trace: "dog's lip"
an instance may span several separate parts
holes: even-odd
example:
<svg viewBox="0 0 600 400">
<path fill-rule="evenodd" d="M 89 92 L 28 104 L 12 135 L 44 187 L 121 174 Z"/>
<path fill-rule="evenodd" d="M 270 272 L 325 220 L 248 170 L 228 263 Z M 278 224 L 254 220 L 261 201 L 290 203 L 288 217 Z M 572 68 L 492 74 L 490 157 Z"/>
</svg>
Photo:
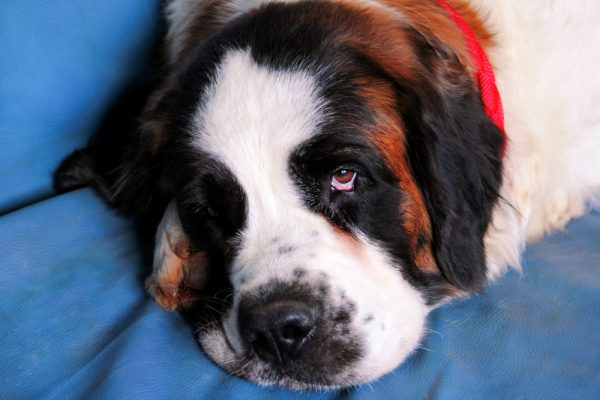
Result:
<svg viewBox="0 0 600 400">
<path fill-rule="evenodd" d="M 227 336 L 223 324 L 216 324 L 198 332 L 198 340 L 204 352 L 214 363 L 227 372 L 233 375 L 264 386 L 275 386 L 297 390 L 329 390 L 352 386 L 360 383 L 358 382 L 344 382 L 334 383 L 330 381 L 325 382 L 311 381 L 305 381 L 289 376 L 285 375 L 270 365 L 261 361 L 254 353 L 251 349 L 245 349 L 240 353 L 236 353 Z M 263 370 L 268 369 L 271 376 L 268 380 L 264 379 L 257 380 L 252 378 L 252 371 L 258 369 Z"/>
</svg>

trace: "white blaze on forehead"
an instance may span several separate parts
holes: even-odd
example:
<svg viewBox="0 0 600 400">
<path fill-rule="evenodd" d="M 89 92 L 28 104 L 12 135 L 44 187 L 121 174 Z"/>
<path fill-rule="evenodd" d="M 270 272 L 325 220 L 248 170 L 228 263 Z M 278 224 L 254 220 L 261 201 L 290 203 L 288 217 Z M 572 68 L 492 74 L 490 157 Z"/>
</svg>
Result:
<svg viewBox="0 0 600 400">
<path fill-rule="evenodd" d="M 323 100 L 318 98 L 315 78 L 305 71 L 276 70 L 257 64 L 252 58 L 249 51 L 238 50 L 227 53 L 222 62 L 213 83 L 207 91 L 203 104 L 197 112 L 194 121 L 198 133 L 194 140 L 198 147 L 208 152 L 228 167 L 247 193 L 249 203 L 267 201 L 290 195 L 293 191 L 288 162 L 290 154 L 300 145 L 316 133 L 322 114 Z M 286 198 L 299 206 L 298 199 Z M 258 204 L 248 204 L 251 209 Z"/>
</svg>

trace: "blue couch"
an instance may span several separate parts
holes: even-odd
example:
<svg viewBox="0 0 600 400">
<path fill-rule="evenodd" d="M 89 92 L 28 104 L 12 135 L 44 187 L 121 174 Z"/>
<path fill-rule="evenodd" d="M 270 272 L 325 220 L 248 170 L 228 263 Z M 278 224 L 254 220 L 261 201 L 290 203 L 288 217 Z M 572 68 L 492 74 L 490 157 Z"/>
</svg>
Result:
<svg viewBox="0 0 600 400">
<path fill-rule="evenodd" d="M 88 188 L 57 196 L 52 190 L 52 174 L 62 158 L 86 143 L 118 93 L 145 67 L 157 29 L 160 11 L 157 0 L 52 1 L 4 0 L 0 6 L 0 301 L 0 399 L 56 398 L 147 399 L 300 399 L 600 399 L 600 213 L 593 212 L 525 251 L 524 273 L 509 272 L 483 294 L 442 306 L 429 316 L 430 330 L 419 350 L 396 371 L 374 383 L 349 390 L 300 393 L 277 388 L 262 388 L 225 374 L 206 358 L 194 341 L 190 327 L 176 314 L 161 310 L 143 290 L 143 280 L 148 271 L 132 222 L 114 215 Z"/>
</svg>

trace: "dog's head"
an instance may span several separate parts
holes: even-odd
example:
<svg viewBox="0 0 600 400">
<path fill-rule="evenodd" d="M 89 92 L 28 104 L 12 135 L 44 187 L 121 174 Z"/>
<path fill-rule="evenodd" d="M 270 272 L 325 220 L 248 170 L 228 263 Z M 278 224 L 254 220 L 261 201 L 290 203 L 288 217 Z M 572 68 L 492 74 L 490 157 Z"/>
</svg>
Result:
<svg viewBox="0 0 600 400">
<path fill-rule="evenodd" d="M 119 183 L 121 197 L 135 204 L 160 192 L 176 200 L 183 229 L 195 248 L 206 251 L 212 274 L 226 276 L 231 290 L 221 313 L 202 323 L 198 339 L 208 355 L 227 371 L 259 383 L 303 388 L 345 386 L 372 380 L 393 369 L 419 345 L 429 308 L 447 299 L 483 289 L 486 275 L 486 260 L 483 241 L 501 180 L 501 133 L 484 113 L 461 34 L 436 4 L 412 5 L 405 10 L 337 2 L 272 3 L 237 18 L 188 55 L 189 63 L 174 73 L 154 98 L 146 114 L 141 139 L 124 168 Z"/>
</svg>

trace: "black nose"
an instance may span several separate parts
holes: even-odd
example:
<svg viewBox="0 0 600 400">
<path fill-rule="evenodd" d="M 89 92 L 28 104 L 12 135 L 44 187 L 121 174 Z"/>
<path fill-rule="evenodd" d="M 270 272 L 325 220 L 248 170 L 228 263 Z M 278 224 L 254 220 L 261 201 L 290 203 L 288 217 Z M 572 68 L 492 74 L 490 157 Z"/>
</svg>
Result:
<svg viewBox="0 0 600 400">
<path fill-rule="evenodd" d="M 240 332 L 243 339 L 254 351 L 260 358 L 266 361 L 282 364 L 291 359 L 297 358 L 301 353 L 302 348 L 306 345 L 316 328 L 316 321 L 309 307 L 302 302 L 294 300 L 278 300 L 264 304 L 249 306 L 240 305 L 238 312 L 238 320 Z"/>
</svg>

